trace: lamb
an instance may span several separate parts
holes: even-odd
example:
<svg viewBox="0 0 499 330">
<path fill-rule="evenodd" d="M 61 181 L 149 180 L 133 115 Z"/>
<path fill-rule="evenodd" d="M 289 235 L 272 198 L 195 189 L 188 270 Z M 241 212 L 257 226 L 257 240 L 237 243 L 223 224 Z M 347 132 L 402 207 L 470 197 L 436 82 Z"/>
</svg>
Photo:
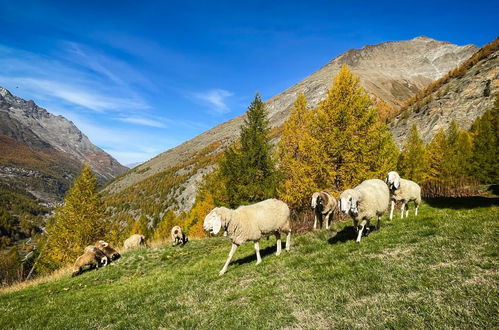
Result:
<svg viewBox="0 0 499 330">
<path fill-rule="evenodd" d="M 89 266 L 88 270 L 89 269 L 99 268 L 99 266 L 103 264 L 107 264 L 107 256 L 100 257 L 95 253 L 93 249 L 86 250 L 86 248 L 84 254 L 78 257 L 75 262 L 73 270 L 72 277 L 74 277 L 81 274 L 86 266 Z"/>
<path fill-rule="evenodd" d="M 109 261 L 113 261 L 119 259 L 121 256 L 118 252 L 111 247 L 108 243 L 102 240 L 98 240 L 94 245 L 97 247 L 108 257 Z"/>
<path fill-rule="evenodd" d="M 321 228 L 322 228 L 323 218 L 326 222 L 326 229 L 330 229 L 330 219 L 333 213 L 337 206 L 337 200 L 328 193 L 324 191 L 321 192 L 317 192 L 313 193 L 312 197 L 311 206 L 315 214 L 314 224 L 313 229 L 317 229 L 317 224 L 318 220 Z"/>
<path fill-rule="evenodd" d="M 361 236 L 367 225 L 366 234 L 369 234 L 369 228 L 370 220 L 376 216 L 379 217 L 375 228 L 379 230 L 380 222 L 380 218 L 384 213 L 388 207 L 390 196 L 388 187 L 382 180 L 376 179 L 364 180 L 361 184 L 352 189 L 347 189 L 341 194 L 339 202 L 341 211 L 351 216 L 358 234 L 356 242 L 360 244 Z"/>
<path fill-rule="evenodd" d="M 286 251 L 290 251 L 291 238 L 290 211 L 287 204 L 277 199 L 270 199 L 254 204 L 245 206 L 241 206 L 235 210 L 224 207 L 218 207 L 214 209 L 205 217 L 203 226 L 205 230 L 213 234 L 217 234 L 223 226 L 227 231 L 228 235 L 232 242 L 232 246 L 227 260 L 219 274 L 222 275 L 226 272 L 229 264 L 236 251 L 237 247 L 247 241 L 253 241 L 257 259 L 257 265 L 261 263 L 261 258 L 259 250 L 259 240 L 264 236 L 275 234 L 277 241 L 277 248 L 276 255 L 280 255 L 281 251 L 281 243 L 280 232 L 287 233 L 286 246 Z"/>
<path fill-rule="evenodd" d="M 183 232 L 180 226 L 174 226 L 171 231 L 172 245 L 173 246 L 180 244 L 184 245 L 185 244 L 187 243 L 188 239 L 186 235 Z"/>
<path fill-rule="evenodd" d="M 124 248 L 127 250 L 146 246 L 146 239 L 144 235 L 138 234 L 134 234 L 124 241 Z"/>
<path fill-rule="evenodd" d="M 420 186 L 416 183 L 410 180 L 400 178 L 399 174 L 393 170 L 387 174 L 386 182 L 389 188 L 391 201 L 390 219 L 391 221 L 393 217 L 393 213 L 396 201 L 402 202 L 401 209 L 401 218 L 405 217 L 404 216 L 404 210 L 407 203 L 413 201 L 415 205 L 415 216 L 417 216 L 419 206 L 421 202 L 421 190 Z M 405 216 L 406 218 L 409 213 L 409 209 L 408 204 Z"/>
</svg>

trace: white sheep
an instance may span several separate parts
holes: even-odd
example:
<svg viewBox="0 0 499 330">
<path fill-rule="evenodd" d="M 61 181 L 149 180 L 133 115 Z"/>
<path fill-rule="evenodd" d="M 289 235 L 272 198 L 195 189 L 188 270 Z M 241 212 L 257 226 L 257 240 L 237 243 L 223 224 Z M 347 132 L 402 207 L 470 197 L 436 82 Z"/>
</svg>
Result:
<svg viewBox="0 0 499 330">
<path fill-rule="evenodd" d="M 140 247 L 145 247 L 146 245 L 146 239 L 144 235 L 138 234 L 134 234 L 124 241 L 124 247 L 127 251 L 128 250 Z"/>
<path fill-rule="evenodd" d="M 387 174 L 386 182 L 389 188 L 391 201 L 390 219 L 392 221 L 395 202 L 399 201 L 402 203 L 401 208 L 401 218 L 404 218 L 404 210 L 407 203 L 407 208 L 405 216 L 406 218 L 409 213 L 409 208 L 408 203 L 413 201 L 415 205 L 415 217 L 418 213 L 418 208 L 421 202 L 421 190 L 420 186 L 416 183 L 410 180 L 400 178 L 399 173 L 392 171 Z"/>
<path fill-rule="evenodd" d="M 311 205 L 312 210 L 313 210 L 315 215 L 313 229 L 317 228 L 318 221 L 321 228 L 322 228 L 323 218 L 326 223 L 326 229 L 330 229 L 330 219 L 333 213 L 337 206 L 337 200 L 328 193 L 324 191 L 321 192 L 314 192 L 312 196 Z"/>
<path fill-rule="evenodd" d="M 184 245 L 188 240 L 187 236 L 184 234 L 180 226 L 175 226 L 171 229 L 171 233 L 172 245 L 174 246 L 180 244 Z"/>
<path fill-rule="evenodd" d="M 351 216 L 354 222 L 354 226 L 358 233 L 356 241 L 359 244 L 365 227 L 368 234 L 369 228 L 370 220 L 377 216 L 378 220 L 375 228 L 379 230 L 380 218 L 384 213 L 388 207 L 390 197 L 388 187 L 382 180 L 376 179 L 364 180 L 361 184 L 352 189 L 345 190 L 341 195 L 339 200 L 340 208 L 342 212 Z"/>
<path fill-rule="evenodd" d="M 96 253 L 92 250 L 88 250 L 86 249 L 83 255 L 79 256 L 76 260 L 73 269 L 72 277 L 76 276 L 82 273 L 85 267 L 89 265 L 89 269 L 97 268 L 104 263 L 107 264 L 107 257 L 105 256 L 99 258 Z"/>
<path fill-rule="evenodd" d="M 232 247 L 227 260 L 219 274 L 222 275 L 226 272 L 229 264 L 238 246 L 247 241 L 253 241 L 257 259 L 257 265 L 261 263 L 261 258 L 259 250 L 259 240 L 264 236 L 274 234 L 277 240 L 277 248 L 276 255 L 280 255 L 281 251 L 281 243 L 280 232 L 287 233 L 286 246 L 286 251 L 290 250 L 291 239 L 290 210 L 286 203 L 276 199 L 269 199 L 258 203 L 246 206 L 241 206 L 234 210 L 223 207 L 218 207 L 212 210 L 206 217 L 203 225 L 205 230 L 213 234 L 217 234 L 223 226 L 225 228 L 232 243 Z"/>
</svg>

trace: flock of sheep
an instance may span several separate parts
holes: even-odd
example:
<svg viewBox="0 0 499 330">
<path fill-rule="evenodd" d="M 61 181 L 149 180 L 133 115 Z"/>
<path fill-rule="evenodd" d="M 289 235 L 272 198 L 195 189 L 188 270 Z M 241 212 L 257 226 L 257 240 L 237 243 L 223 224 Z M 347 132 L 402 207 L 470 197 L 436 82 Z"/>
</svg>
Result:
<svg viewBox="0 0 499 330">
<path fill-rule="evenodd" d="M 353 220 L 357 235 L 356 242 L 360 243 L 361 237 L 369 235 L 371 219 L 378 217 L 375 228 L 379 229 L 381 216 L 387 211 L 391 201 L 390 220 L 392 220 L 395 203 L 401 202 L 401 218 L 408 216 L 408 212 L 405 208 L 409 202 L 414 202 L 416 216 L 421 202 L 421 190 L 419 185 L 412 181 L 400 178 L 397 172 L 391 171 L 385 181 L 377 179 L 366 180 L 354 188 L 343 191 L 338 201 L 327 192 L 317 192 L 312 195 L 311 206 L 315 214 L 315 218 L 313 228 L 322 227 L 323 219 L 327 230 L 329 229 L 332 216 L 337 207 L 342 212 L 349 215 Z M 223 275 L 227 270 L 229 264 L 238 247 L 245 242 L 252 241 L 256 252 L 257 264 L 261 263 L 259 240 L 264 236 L 275 235 L 277 240 L 276 255 L 281 255 L 281 233 L 287 234 L 285 250 L 290 251 L 291 237 L 290 211 L 287 204 L 277 199 L 269 199 L 261 202 L 232 209 L 224 207 L 218 207 L 214 209 L 205 217 L 203 225 L 205 230 L 215 235 L 223 228 L 225 236 L 230 238 L 232 245 L 229 255 L 219 274 Z M 109 246 L 107 242 L 101 240 L 85 248 L 84 254 L 77 259 L 74 266 L 73 276 L 80 275 L 87 265 L 92 269 L 104 266 L 120 257 L 119 253 Z M 146 246 L 145 236 L 136 234 L 124 241 L 124 248 L 128 250 L 137 247 Z M 172 245 L 184 244 L 189 240 L 178 225 L 171 229 Z"/>
</svg>

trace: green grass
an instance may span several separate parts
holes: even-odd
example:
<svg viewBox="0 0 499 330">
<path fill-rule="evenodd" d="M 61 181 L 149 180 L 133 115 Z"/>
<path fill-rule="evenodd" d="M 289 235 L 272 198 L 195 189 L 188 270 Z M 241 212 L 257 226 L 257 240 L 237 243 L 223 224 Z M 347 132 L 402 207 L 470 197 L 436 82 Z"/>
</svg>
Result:
<svg viewBox="0 0 499 330">
<path fill-rule="evenodd" d="M 362 239 L 362 244 L 355 244 L 350 222 L 334 224 L 333 231 L 323 231 L 293 236 L 292 252 L 275 257 L 274 239 L 261 241 L 263 263 L 255 267 L 253 244 L 247 243 L 238 250 L 226 274 L 218 276 L 230 248 L 229 240 L 222 238 L 194 240 L 183 247 L 164 246 L 125 253 L 122 258 L 110 266 L 72 278 L 68 275 L 57 280 L 0 295 L 0 328 L 42 328 L 63 329 L 86 328 L 283 328 L 498 328 L 499 293 L 498 288 L 498 244 L 499 214 L 497 205 L 469 209 L 463 204 L 457 204 L 462 209 L 446 208 L 437 209 L 425 204 L 417 218 L 413 216 L 388 222 L 385 216 L 381 229 Z"/>
</svg>

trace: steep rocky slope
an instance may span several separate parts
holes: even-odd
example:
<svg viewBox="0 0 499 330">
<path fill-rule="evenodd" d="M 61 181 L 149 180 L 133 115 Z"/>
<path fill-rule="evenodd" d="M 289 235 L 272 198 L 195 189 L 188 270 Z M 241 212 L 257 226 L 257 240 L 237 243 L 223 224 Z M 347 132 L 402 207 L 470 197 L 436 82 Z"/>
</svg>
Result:
<svg viewBox="0 0 499 330">
<path fill-rule="evenodd" d="M 468 60 L 442 78 L 421 91 L 412 99 L 408 101 L 408 105 L 402 109 L 402 113 L 392 122 L 391 129 L 397 142 L 402 145 L 407 137 L 408 128 L 415 124 L 425 142 L 429 142 L 441 128 L 447 129 L 452 121 L 456 121 L 461 128 L 469 129 L 476 118 L 492 107 L 495 97 L 499 92 L 499 38 L 485 46 Z"/>
<path fill-rule="evenodd" d="M 89 162 L 93 170 L 101 182 L 105 182 L 125 172 L 127 168 L 123 166 L 111 156 L 91 143 L 87 137 L 70 121 L 63 117 L 53 115 L 33 102 L 24 100 L 11 94 L 8 90 L 0 87 L 0 179 L 4 182 L 15 183 L 18 188 L 23 188 L 42 200 L 56 200 L 61 198 L 71 181 L 85 163 Z"/>
<path fill-rule="evenodd" d="M 459 46 L 446 42 L 439 41 L 425 37 L 419 37 L 408 41 L 390 42 L 368 46 L 361 49 L 352 49 L 340 55 L 311 75 L 282 93 L 266 101 L 272 127 L 279 127 L 287 118 L 291 107 L 299 91 L 304 91 L 310 106 L 315 106 L 325 97 L 325 92 L 330 86 L 333 77 L 343 64 L 348 64 L 352 71 L 360 76 L 362 85 L 374 97 L 382 99 L 394 107 L 398 107 L 406 99 L 414 95 L 417 91 L 457 66 L 470 57 L 478 48 L 472 45 Z M 136 183 L 187 161 L 197 152 L 215 142 L 221 142 L 220 151 L 238 136 L 239 128 L 244 119 L 244 115 L 223 123 L 176 147 L 165 152 L 142 164 L 115 180 L 105 188 L 107 192 L 116 193 Z M 190 196 L 174 196 L 178 200 L 186 199 L 193 200 Z M 191 203 L 183 203 L 181 209 L 185 210 L 190 208 Z M 186 186 L 184 192 L 195 190 Z"/>
</svg>

